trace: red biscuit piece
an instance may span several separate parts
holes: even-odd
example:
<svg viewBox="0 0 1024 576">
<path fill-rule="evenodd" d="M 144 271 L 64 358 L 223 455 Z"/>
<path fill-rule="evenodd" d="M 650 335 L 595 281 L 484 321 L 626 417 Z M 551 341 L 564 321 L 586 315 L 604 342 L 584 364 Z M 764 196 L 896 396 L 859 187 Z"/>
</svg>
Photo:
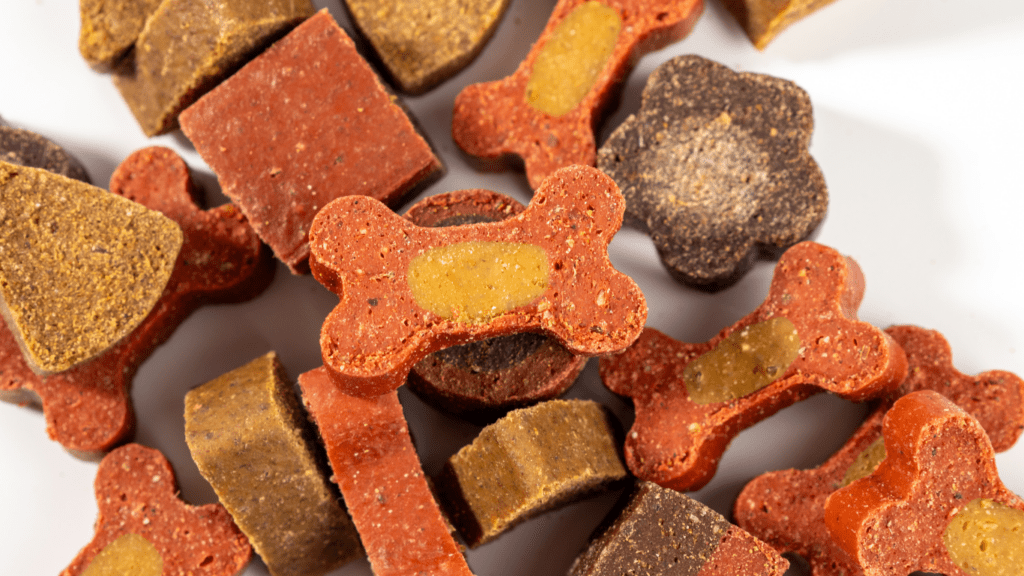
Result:
<svg viewBox="0 0 1024 576">
<path fill-rule="evenodd" d="M 903 351 L 886 333 L 855 317 L 863 295 L 864 281 L 858 264 L 830 248 L 811 242 L 803 242 L 787 250 L 778 262 L 767 298 L 757 309 L 704 344 L 681 343 L 649 327 L 625 353 L 600 359 L 600 374 L 606 386 L 615 393 L 633 398 L 637 417 L 624 445 L 627 463 L 636 476 L 678 490 L 698 490 L 714 476 L 719 459 L 733 437 L 743 429 L 823 389 L 857 402 L 889 393 L 906 376 L 907 364 Z M 750 383 L 749 388 L 717 396 L 720 383 Z"/>
<path fill-rule="evenodd" d="M 393 206 L 416 185 L 441 172 L 441 163 L 344 32 L 325 8 L 302 24 L 179 115 L 181 128 L 218 177 L 224 192 L 248 218 L 259 235 L 295 273 L 306 272 L 309 252 L 307 233 L 318 210 L 337 196 L 367 195 Z"/>
<path fill-rule="evenodd" d="M 394 390 L 403 383 L 412 365 L 438 349 L 505 334 L 529 331 L 550 334 L 574 354 L 597 355 L 623 349 L 636 339 L 646 318 L 646 304 L 638 287 L 629 277 L 615 270 L 607 258 L 607 245 L 622 223 L 623 198 L 612 181 L 595 168 L 576 166 L 561 169 L 541 186 L 524 212 L 502 221 L 446 228 L 420 228 L 370 198 L 342 197 L 321 210 L 310 233 L 312 275 L 342 299 L 323 324 L 320 342 L 325 366 L 345 393 L 368 397 Z"/>
<path fill-rule="evenodd" d="M 111 177 L 111 191 L 167 215 L 182 227 L 184 241 L 167 286 L 152 310 L 136 329 L 100 356 L 59 374 L 43 377 L 34 374 L 25 362 L 7 326 L 0 326 L 0 398 L 12 402 L 41 404 L 45 413 L 48 435 L 74 454 L 85 457 L 95 457 L 128 438 L 134 431 L 134 419 L 128 391 L 137 368 L 157 346 L 167 340 L 176 328 L 193 310 L 206 303 L 243 301 L 258 295 L 270 282 L 273 272 L 269 255 L 238 209 L 227 205 L 203 211 L 194 202 L 195 189 L 184 160 L 168 148 L 152 147 L 137 151 L 124 160 Z"/>
<path fill-rule="evenodd" d="M 93 539 L 62 572 L 61 576 L 79 575 L 89 571 L 105 574 L 188 574 L 198 576 L 230 576 L 242 570 L 249 561 L 252 551 L 248 541 L 235 525 L 231 517 L 219 503 L 195 507 L 186 504 L 178 498 L 174 472 L 164 456 L 157 450 L 136 444 L 127 444 L 109 453 L 100 463 L 94 484 L 99 511 Z M 126 558 L 133 552 L 149 561 L 141 565 Z"/>
<path fill-rule="evenodd" d="M 892 395 L 877 406 L 842 448 L 816 469 L 774 471 L 759 476 L 746 485 L 736 501 L 733 514 L 738 525 L 775 547 L 781 553 L 796 552 L 807 560 L 815 576 L 841 574 L 856 576 L 863 573 L 853 560 L 832 541 L 824 522 L 825 501 L 831 493 L 843 486 L 848 473 L 861 455 L 881 437 L 883 418 L 897 398 L 919 390 L 933 390 L 942 394 L 976 418 L 983 427 L 997 452 L 1009 449 L 1016 441 L 1024 428 L 1024 380 L 1009 372 L 988 371 L 973 377 L 962 374 L 953 367 L 950 346 L 939 332 L 912 326 L 896 326 L 885 330 L 905 351 L 909 364 L 908 376 Z"/>
<path fill-rule="evenodd" d="M 1018 574 L 1024 558 L 1024 501 L 1007 489 L 998 477 L 992 445 L 979 422 L 936 391 L 922 390 L 898 399 L 882 421 L 886 456 L 874 472 L 831 494 L 825 502 L 825 523 L 836 542 L 861 568 L 866 576 L 909 574 L 916 571 L 940 573 L 951 576 Z M 972 512 L 980 512 L 983 519 L 971 520 Z M 999 508 L 1003 519 L 991 514 Z"/>
<path fill-rule="evenodd" d="M 703 11 L 703 0 L 560 0 L 536 44 L 514 74 L 502 80 L 467 86 L 455 100 L 452 132 L 455 142 L 470 155 L 494 160 L 505 154 L 522 156 L 530 186 L 536 188 L 557 169 L 572 164 L 594 165 L 596 160 L 596 142 L 594 132 L 605 111 L 610 107 L 622 82 L 642 55 L 685 37 Z M 594 45 L 583 40 L 583 30 L 594 28 L 588 18 L 580 18 L 580 9 L 600 12 L 607 8 L 617 14 L 620 28 L 605 60 L 594 62 L 596 76 L 588 82 L 589 88 L 570 111 L 556 115 L 542 111 L 527 101 L 537 95 L 530 82 L 537 71 L 538 57 L 543 62 L 548 56 L 544 52 L 558 43 L 565 54 L 565 66 L 569 72 L 582 67 Z M 558 29 L 564 21 L 573 26 L 581 19 L 579 30 Z M 579 36 L 579 44 L 566 48 L 566 37 Z M 569 76 L 555 72 L 555 76 Z"/>
<path fill-rule="evenodd" d="M 358 398 L 344 394 L 335 386 L 326 370 L 322 367 L 300 375 L 298 379 L 304 402 L 318 428 L 334 473 L 333 479 L 338 485 L 366 552 L 375 576 L 422 575 L 472 575 L 462 554 L 453 539 L 429 488 L 411 440 L 407 423 L 395 391 L 372 398 Z"/>
</svg>

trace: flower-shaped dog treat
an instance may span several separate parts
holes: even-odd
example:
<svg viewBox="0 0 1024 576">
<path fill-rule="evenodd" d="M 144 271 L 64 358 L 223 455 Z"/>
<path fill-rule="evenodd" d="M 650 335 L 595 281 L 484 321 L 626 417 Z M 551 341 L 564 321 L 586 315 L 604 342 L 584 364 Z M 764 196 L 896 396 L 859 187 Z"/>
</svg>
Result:
<svg viewBox="0 0 1024 576">
<path fill-rule="evenodd" d="M 522 156 L 531 187 L 535 188 L 558 168 L 573 164 L 594 165 L 596 147 L 594 130 L 632 66 L 645 53 L 662 47 L 687 35 L 704 8 L 702 0 L 559 0 L 545 29 L 529 54 L 513 75 L 499 81 L 468 86 L 456 97 L 452 130 L 455 141 L 469 154 L 488 159 L 496 159 L 506 154 Z"/>
<path fill-rule="evenodd" d="M 761 475 L 747 484 L 736 501 L 734 515 L 737 524 L 782 552 L 796 552 L 807 560 L 815 576 L 830 576 L 836 574 L 855 576 L 863 573 L 853 560 L 832 541 L 824 522 L 825 501 L 831 493 L 860 476 L 870 473 L 884 455 L 884 447 L 881 443 L 883 417 L 898 397 L 920 390 L 933 390 L 941 393 L 976 418 L 986 431 L 996 451 L 1008 450 L 1019 437 L 1024 426 L 1024 380 L 1008 372 L 988 371 L 973 377 L 962 374 L 953 367 L 951 351 L 947 342 L 938 332 L 911 326 L 896 326 L 885 331 L 903 347 L 908 359 L 908 376 L 892 395 L 880 403 L 842 448 L 823 464 L 815 469 L 774 471 Z"/>
<path fill-rule="evenodd" d="M 623 121 L 598 152 L 597 166 L 617 182 L 626 200 L 625 222 L 650 233 L 665 266 L 681 282 L 709 289 L 722 288 L 745 274 L 760 253 L 773 256 L 811 234 L 824 218 L 828 203 L 827 188 L 820 169 L 808 151 L 813 125 L 811 102 L 806 93 L 792 82 L 761 74 L 737 73 L 722 65 L 698 56 L 679 56 L 658 67 L 648 80 L 639 112 Z"/>
<path fill-rule="evenodd" d="M 179 499 L 173 470 L 160 451 L 136 444 L 127 444 L 108 454 L 98 466 L 95 489 L 99 511 L 93 539 L 60 575 L 73 576 L 88 574 L 130 574 L 134 576 L 157 576 L 173 574 L 187 574 L 197 576 L 231 576 L 242 570 L 250 559 L 252 550 L 246 538 L 238 529 L 225 509 L 218 504 L 191 507 Z"/>
<path fill-rule="evenodd" d="M 1019 574 L 1024 562 L 1024 501 L 1006 488 L 998 477 L 992 446 L 987 434 L 974 418 L 936 391 L 921 390 L 897 400 L 884 418 L 883 432 L 886 457 L 870 475 L 857 480 L 829 496 L 825 504 L 825 523 L 836 542 L 861 568 L 866 576 L 885 576 L 923 571 L 955 576 L 1010 576 Z"/>
<path fill-rule="evenodd" d="M 827 390 L 851 400 L 863 400 L 889 393 L 906 376 L 906 358 L 901 348 L 882 331 L 855 318 L 863 294 L 864 280 L 857 263 L 822 245 L 804 241 L 785 252 L 777 265 L 767 299 L 754 311 L 704 344 L 681 343 L 649 327 L 625 353 L 601 358 L 600 371 L 604 383 L 612 392 L 633 398 L 637 416 L 624 447 L 628 466 L 638 477 L 678 490 L 698 489 L 711 479 L 728 442 L 741 430 L 818 391 Z"/>
<path fill-rule="evenodd" d="M 49 435 L 70 451 L 82 456 L 96 456 L 121 442 L 133 432 L 134 422 L 128 390 L 136 370 L 157 345 L 165 341 L 185 317 L 204 303 L 241 301 L 255 296 L 269 284 L 273 271 L 269 255 L 240 212 L 231 204 L 203 211 L 193 201 L 194 187 L 185 163 L 170 149 L 156 147 L 139 150 L 125 159 L 112 176 L 110 190 L 167 215 L 179 224 L 184 234 L 184 241 L 166 288 L 149 314 L 136 329 L 103 354 L 68 371 L 46 377 L 37 376 L 26 365 L 12 336 L 5 326 L 0 326 L 0 398 L 13 402 L 42 404 Z"/>
<path fill-rule="evenodd" d="M 526 331 L 547 333 L 575 354 L 598 355 L 623 349 L 636 339 L 646 318 L 646 304 L 636 283 L 612 267 L 607 257 L 607 245 L 620 226 L 624 201 L 613 182 L 595 168 L 575 166 L 560 170 L 540 187 L 525 211 L 503 221 L 445 228 L 418 227 L 371 198 L 345 197 L 333 201 L 318 214 L 310 234 L 312 274 L 342 300 L 324 322 L 320 341 L 325 366 L 344 393 L 368 397 L 394 390 L 403 383 L 412 365 L 438 349 L 500 335 Z"/>
</svg>

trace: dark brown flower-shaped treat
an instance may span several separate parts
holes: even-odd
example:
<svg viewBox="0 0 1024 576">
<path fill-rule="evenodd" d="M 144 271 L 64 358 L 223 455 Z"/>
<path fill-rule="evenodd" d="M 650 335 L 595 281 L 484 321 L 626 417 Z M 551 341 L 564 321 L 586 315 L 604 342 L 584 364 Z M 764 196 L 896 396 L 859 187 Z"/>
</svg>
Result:
<svg viewBox="0 0 1024 576">
<path fill-rule="evenodd" d="M 813 125 L 811 102 L 806 93 L 792 82 L 760 74 L 736 73 L 722 65 L 697 56 L 679 56 L 660 66 L 648 80 L 640 110 L 621 124 L 598 152 L 597 166 L 616 181 L 627 200 L 625 223 L 649 232 L 667 269 L 682 282 L 707 289 L 719 289 L 739 279 L 761 253 L 772 257 L 811 234 L 824 218 L 829 197 L 822 173 L 808 151 Z"/>
</svg>

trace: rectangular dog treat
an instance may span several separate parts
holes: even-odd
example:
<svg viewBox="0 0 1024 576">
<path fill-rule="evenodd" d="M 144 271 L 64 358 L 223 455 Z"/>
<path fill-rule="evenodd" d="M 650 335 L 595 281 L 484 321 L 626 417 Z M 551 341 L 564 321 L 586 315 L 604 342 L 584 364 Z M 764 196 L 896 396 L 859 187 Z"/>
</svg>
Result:
<svg viewBox="0 0 1024 576">
<path fill-rule="evenodd" d="M 79 0 L 81 26 L 79 38 L 79 51 L 88 64 L 97 71 L 108 72 L 125 56 L 134 45 L 149 17 L 157 8 L 163 0 Z"/>
</svg>

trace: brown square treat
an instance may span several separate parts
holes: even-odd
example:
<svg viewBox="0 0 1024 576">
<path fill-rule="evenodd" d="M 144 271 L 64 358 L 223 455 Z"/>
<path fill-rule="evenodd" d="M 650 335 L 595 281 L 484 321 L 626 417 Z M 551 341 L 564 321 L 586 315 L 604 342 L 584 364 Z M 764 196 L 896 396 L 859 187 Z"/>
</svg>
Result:
<svg viewBox="0 0 1024 576">
<path fill-rule="evenodd" d="M 219 178 L 224 193 L 240 207 L 260 236 L 295 273 L 308 271 L 308 231 L 318 210 L 337 196 L 367 195 L 393 206 L 416 184 L 440 171 L 442 165 L 342 30 L 326 10 L 322 10 L 181 114 L 182 129 Z"/>
<path fill-rule="evenodd" d="M 79 50 L 82 56 L 93 69 L 103 72 L 108 72 L 122 60 L 133 46 L 151 14 L 157 9 L 163 0 L 79 0 L 81 26 L 79 38 Z"/>
<path fill-rule="evenodd" d="M 745 31 L 752 42 L 758 50 L 763 50 L 781 32 L 792 24 L 817 10 L 830 4 L 836 0 L 722 0 L 723 4 Z"/>
</svg>

